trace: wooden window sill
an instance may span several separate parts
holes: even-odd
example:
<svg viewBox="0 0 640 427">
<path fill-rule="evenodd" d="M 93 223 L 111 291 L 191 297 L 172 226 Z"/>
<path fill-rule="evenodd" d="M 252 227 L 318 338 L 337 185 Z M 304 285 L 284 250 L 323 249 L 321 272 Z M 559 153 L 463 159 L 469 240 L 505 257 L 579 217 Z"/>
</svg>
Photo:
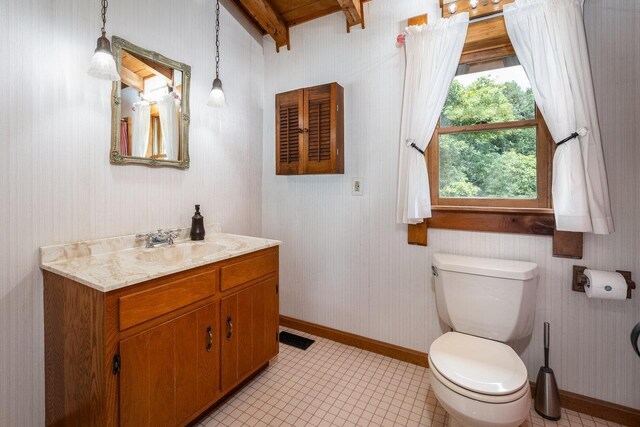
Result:
<svg viewBox="0 0 640 427">
<path fill-rule="evenodd" d="M 432 206 L 432 217 L 419 224 L 408 226 L 408 244 L 427 246 L 427 236 L 429 228 L 437 228 L 455 230 L 523 234 L 549 236 L 553 237 L 553 257 L 581 259 L 583 252 L 583 234 L 570 232 L 559 231 L 555 229 L 555 220 L 552 209 L 538 208 L 497 208 L 449 206 Z"/>
<path fill-rule="evenodd" d="M 432 211 L 437 212 L 471 212 L 494 213 L 530 214 L 545 215 L 553 215 L 554 211 L 550 208 L 530 208 L 526 207 L 522 208 L 518 207 L 496 207 L 474 206 L 452 206 L 441 205 L 437 206 L 432 206 Z"/>
</svg>

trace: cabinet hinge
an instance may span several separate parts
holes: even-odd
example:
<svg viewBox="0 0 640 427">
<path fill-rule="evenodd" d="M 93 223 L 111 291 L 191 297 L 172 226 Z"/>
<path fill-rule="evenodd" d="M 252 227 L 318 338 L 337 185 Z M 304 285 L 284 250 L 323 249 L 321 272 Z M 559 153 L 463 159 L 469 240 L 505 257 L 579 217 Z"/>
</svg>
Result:
<svg viewBox="0 0 640 427">
<path fill-rule="evenodd" d="M 276 294 L 279 294 L 279 283 L 277 283 L 276 286 Z"/>
<path fill-rule="evenodd" d="M 120 372 L 121 368 L 121 359 L 119 354 L 115 354 L 112 361 L 112 373 L 117 376 Z"/>
</svg>

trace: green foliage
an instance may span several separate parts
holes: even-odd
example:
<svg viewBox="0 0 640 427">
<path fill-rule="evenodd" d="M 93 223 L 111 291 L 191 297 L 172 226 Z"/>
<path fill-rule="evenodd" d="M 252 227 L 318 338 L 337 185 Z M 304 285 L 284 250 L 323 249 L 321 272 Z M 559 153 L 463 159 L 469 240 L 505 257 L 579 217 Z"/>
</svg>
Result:
<svg viewBox="0 0 640 427">
<path fill-rule="evenodd" d="M 440 197 L 515 198 L 535 198 L 537 194 L 536 181 L 536 128 L 525 128 L 490 131 L 446 134 L 440 136 Z M 472 125 L 482 123 L 496 123 L 532 119 L 535 115 L 535 104 L 531 89 L 524 90 L 515 82 L 498 83 L 489 77 L 480 77 L 467 87 L 457 81 L 453 82 L 441 119 L 441 127 Z"/>
</svg>

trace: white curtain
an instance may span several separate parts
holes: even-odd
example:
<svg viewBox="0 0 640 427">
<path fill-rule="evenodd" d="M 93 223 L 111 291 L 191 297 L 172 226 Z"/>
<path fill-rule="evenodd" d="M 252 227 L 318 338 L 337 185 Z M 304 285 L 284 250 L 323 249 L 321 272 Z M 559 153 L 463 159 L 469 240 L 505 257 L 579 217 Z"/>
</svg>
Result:
<svg viewBox="0 0 640 427">
<path fill-rule="evenodd" d="M 148 102 L 142 101 L 133 104 L 133 111 L 132 118 L 133 122 L 132 141 L 132 151 L 131 155 L 135 157 L 145 157 L 149 143 L 150 127 L 150 106 Z"/>
<path fill-rule="evenodd" d="M 504 5 L 504 14 L 508 33 L 517 55 L 531 82 L 535 99 L 556 143 L 577 132 L 581 135 L 557 147 L 553 165 L 553 183 L 552 188 L 557 230 L 606 234 L 614 230 L 603 154 L 583 19 L 583 0 L 516 0 L 514 4 Z"/>
<path fill-rule="evenodd" d="M 464 45 L 469 21 L 468 13 L 462 13 L 449 19 L 441 19 L 428 26 L 413 26 L 407 28 L 405 40 L 406 64 L 400 143 L 397 212 L 397 223 L 416 224 L 431 216 L 429 181 L 424 156 L 410 144 L 415 144 L 420 150 L 425 151 L 434 132 L 447 97 L 449 89 L 455 75 Z"/>
<path fill-rule="evenodd" d="M 176 103 L 172 95 L 168 94 L 163 97 L 157 102 L 164 152 L 169 160 L 178 160 L 179 138 L 177 108 Z"/>
</svg>

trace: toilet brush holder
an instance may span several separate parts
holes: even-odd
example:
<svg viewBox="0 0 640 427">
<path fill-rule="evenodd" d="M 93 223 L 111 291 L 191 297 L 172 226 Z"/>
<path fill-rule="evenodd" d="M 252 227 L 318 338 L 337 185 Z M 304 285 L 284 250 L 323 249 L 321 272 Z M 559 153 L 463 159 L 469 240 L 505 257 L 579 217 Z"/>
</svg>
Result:
<svg viewBox="0 0 640 427">
<path fill-rule="evenodd" d="M 561 408 L 558 387 L 553 370 L 549 366 L 549 322 L 544 322 L 544 347 L 545 365 L 541 367 L 537 377 L 536 386 L 536 391 L 534 403 L 534 407 L 537 413 L 544 418 L 551 420 L 559 420 L 561 417 Z"/>
</svg>

